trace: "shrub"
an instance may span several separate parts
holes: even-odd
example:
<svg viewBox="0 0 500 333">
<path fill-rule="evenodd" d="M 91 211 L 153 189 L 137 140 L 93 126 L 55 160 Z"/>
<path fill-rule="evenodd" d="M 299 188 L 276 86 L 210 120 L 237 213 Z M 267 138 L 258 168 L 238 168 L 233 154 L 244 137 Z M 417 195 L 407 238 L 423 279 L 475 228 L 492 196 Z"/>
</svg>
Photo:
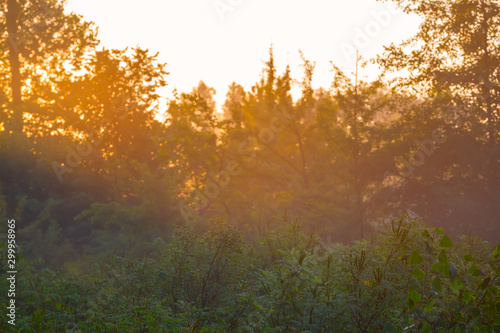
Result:
<svg viewBox="0 0 500 333">
<path fill-rule="evenodd" d="M 500 243 L 493 251 L 488 244 L 472 237 L 463 237 L 453 241 L 438 228 L 430 229 L 417 220 L 404 216 L 392 221 L 375 239 L 347 245 L 322 243 L 317 236 L 304 234 L 297 222 L 285 217 L 281 228 L 264 230 L 256 243 L 246 245 L 239 230 L 223 220 L 215 220 L 205 234 L 197 235 L 186 229 L 178 229 L 169 245 L 158 239 L 151 244 L 151 256 L 141 260 L 115 256 L 95 267 L 94 274 L 82 277 L 45 269 L 38 274 L 33 265 L 25 265 L 19 274 L 20 301 L 19 326 L 23 331 L 116 332 L 373 332 L 490 332 L 500 331 Z M 6 317 L 2 315 L 1 330 L 7 330 Z"/>
</svg>

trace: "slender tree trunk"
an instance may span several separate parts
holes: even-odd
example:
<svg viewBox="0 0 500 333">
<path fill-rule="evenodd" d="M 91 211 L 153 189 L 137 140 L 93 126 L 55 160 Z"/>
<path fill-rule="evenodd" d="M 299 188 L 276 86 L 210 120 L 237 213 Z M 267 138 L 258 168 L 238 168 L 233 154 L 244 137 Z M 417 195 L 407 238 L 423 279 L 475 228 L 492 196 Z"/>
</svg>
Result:
<svg viewBox="0 0 500 333">
<path fill-rule="evenodd" d="M 7 5 L 6 21 L 7 27 L 9 46 L 9 57 L 11 76 L 12 106 L 12 114 L 8 125 L 7 130 L 13 133 L 22 133 L 23 127 L 23 120 L 22 101 L 21 90 L 22 84 L 21 79 L 19 53 L 17 31 L 18 25 L 17 20 L 20 10 L 17 0 L 8 0 Z"/>
<path fill-rule="evenodd" d="M 481 3 L 483 19 L 481 24 L 482 40 L 483 61 L 482 80 L 482 91 L 486 106 L 487 125 L 488 141 L 488 146 L 491 150 L 495 143 L 496 136 L 494 123 L 493 108 L 493 101 L 491 91 L 492 83 L 491 85 L 490 77 L 492 73 L 491 66 L 491 59 L 489 51 L 488 28 L 489 28 L 488 15 L 488 9 L 482 0 Z"/>
<path fill-rule="evenodd" d="M 294 128 L 297 138 L 300 150 L 301 157 L 302 163 L 302 175 L 304 182 L 306 190 L 307 189 L 309 188 L 309 182 L 307 174 L 307 165 L 306 161 L 304 148 L 301 134 L 298 128 Z"/>
<path fill-rule="evenodd" d="M 353 124 L 354 148 L 354 167 L 355 189 L 356 201 L 357 205 L 358 217 L 358 223 L 360 230 L 360 238 L 363 239 L 365 231 L 364 230 L 364 217 L 365 219 L 364 206 L 362 192 L 362 188 L 360 170 L 360 143 L 357 125 L 358 119 L 357 120 L 358 114 L 358 66 L 360 58 L 357 50 L 356 55 L 355 89 L 355 95 L 353 117 Z"/>
<path fill-rule="evenodd" d="M 493 73 L 491 61 L 491 56 L 489 50 L 489 46 L 488 31 L 490 27 L 488 8 L 484 1 L 480 1 L 482 17 L 481 25 L 482 45 L 482 55 L 481 88 L 484 101 L 486 104 L 487 130 L 487 141 L 486 148 L 489 158 L 487 161 L 486 168 L 489 192 L 489 212 L 492 217 L 498 216 L 497 198 L 496 194 L 499 187 L 498 172 L 498 164 L 495 152 L 496 144 L 496 135 L 497 137 L 494 115 L 492 89 L 492 84 L 490 78 Z"/>
</svg>

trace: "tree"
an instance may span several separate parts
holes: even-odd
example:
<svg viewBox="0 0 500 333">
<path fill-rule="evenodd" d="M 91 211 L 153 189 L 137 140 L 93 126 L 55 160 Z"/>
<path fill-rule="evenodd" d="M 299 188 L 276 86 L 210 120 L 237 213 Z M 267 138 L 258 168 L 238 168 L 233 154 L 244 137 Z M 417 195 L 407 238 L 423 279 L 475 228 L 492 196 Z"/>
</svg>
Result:
<svg viewBox="0 0 500 333">
<path fill-rule="evenodd" d="M 12 105 L 13 113 L 10 125 L 12 132 L 22 132 L 22 113 L 21 80 L 19 50 L 16 44 L 18 28 L 18 24 L 17 20 L 20 10 L 20 8 L 16 0 L 8 0 L 7 3 L 6 21 L 9 44 L 9 59 L 11 70 L 11 83 Z"/>
<path fill-rule="evenodd" d="M 368 211 L 372 199 L 376 191 L 377 185 L 383 177 L 383 168 L 387 166 L 386 154 L 384 150 L 390 141 L 387 132 L 387 112 L 395 112 L 389 108 L 390 103 L 389 92 L 379 78 L 371 82 L 367 82 L 361 79 L 361 70 L 365 65 L 363 59 L 357 54 L 355 71 L 350 78 L 334 65 L 333 71 L 335 75 L 332 85 L 332 110 L 322 110 L 318 117 L 318 122 L 327 117 L 323 112 L 333 112 L 336 116 L 336 125 L 329 130 L 333 135 L 332 139 L 324 138 L 334 158 L 331 158 L 333 172 L 343 185 L 343 196 L 348 199 L 344 206 L 349 208 L 350 216 L 347 221 L 354 222 L 358 229 L 360 238 L 365 238 L 367 231 L 367 222 L 375 219 L 374 213 Z"/>
<path fill-rule="evenodd" d="M 232 85 L 225 104 L 225 111 L 231 115 L 230 122 L 227 128 L 227 155 L 238 162 L 242 169 L 241 175 L 231 180 L 230 207 L 234 207 L 233 211 L 245 211 L 246 221 L 253 220 L 257 222 L 266 216 L 282 213 L 287 209 L 297 209 L 304 202 L 298 198 L 308 191 L 308 162 L 306 148 L 306 133 L 308 124 L 304 123 L 304 117 L 309 106 L 304 100 L 299 108 L 300 102 L 294 103 L 291 95 L 292 81 L 289 66 L 280 76 L 276 72 L 272 48 L 270 49 L 269 58 L 265 65 L 261 79 L 252 88 L 250 92 L 244 92 L 242 88 Z M 312 76 L 312 64 L 309 64 Z M 254 224 L 249 228 L 257 228 Z"/>
<path fill-rule="evenodd" d="M 414 103 L 406 109 L 412 135 L 408 138 L 422 140 L 415 133 L 425 133 L 429 138 L 432 131 L 440 128 L 446 133 L 448 140 L 440 147 L 439 160 L 433 154 L 433 159 L 443 164 L 433 166 L 434 183 L 427 179 L 408 178 L 408 184 L 421 185 L 427 182 L 426 191 L 430 190 L 430 184 L 446 183 L 449 189 L 452 185 L 456 190 L 446 190 L 437 195 L 442 200 L 448 200 L 441 206 L 447 206 L 451 212 L 430 218 L 434 220 L 454 220 L 456 224 L 467 223 L 463 217 L 475 218 L 471 210 L 470 215 L 464 214 L 463 202 L 476 202 L 475 211 L 488 212 L 482 219 L 483 228 L 491 228 L 498 223 L 498 196 L 500 189 L 500 180 L 498 175 L 500 151 L 498 144 L 500 124 L 500 47 L 500 3 L 490 0 L 465 0 L 445 1 L 423 0 L 393 0 L 407 13 L 414 13 L 424 19 L 416 35 L 399 45 L 392 45 L 386 48 L 386 52 L 378 58 L 378 62 L 388 71 L 406 70 L 410 74 L 400 80 L 398 87 L 414 97 Z M 412 193 L 421 195 L 419 201 L 429 207 L 437 203 L 428 192 L 415 192 L 415 187 Z M 420 170 L 424 172 L 431 165 L 427 162 Z M 464 199 L 476 192 L 470 200 Z"/>
<path fill-rule="evenodd" d="M 497 42 L 500 37 L 500 5 L 497 1 L 485 0 L 438 1 L 424 0 L 394 0 L 406 13 L 415 13 L 422 17 L 423 21 L 417 34 L 398 46 L 392 44 L 379 59 L 379 63 L 389 70 L 407 69 L 411 74 L 405 84 L 417 89 L 422 88 L 429 97 L 449 97 L 454 105 L 461 108 L 468 114 L 471 123 L 464 122 L 462 126 L 469 125 L 479 139 L 487 141 L 491 147 L 498 139 L 498 111 L 500 95 L 500 48 Z"/>
<path fill-rule="evenodd" d="M 216 180 L 213 184 L 213 178 L 224 166 L 224 156 L 220 138 L 223 122 L 217 118 L 213 96 L 215 90 L 200 82 L 191 93 L 182 93 L 169 103 L 167 111 L 168 116 L 163 145 L 160 152 L 160 160 L 173 171 L 177 185 L 177 196 L 180 200 L 179 207 L 185 219 L 189 221 L 192 217 L 193 208 L 196 209 L 196 214 L 204 212 L 208 209 L 212 208 L 210 200 L 218 195 L 220 190 Z"/>
<path fill-rule="evenodd" d="M 23 124 L 26 120 L 23 114 L 29 114 L 28 120 L 30 124 L 29 132 L 34 135 L 50 123 L 57 126 L 56 119 L 61 116 L 54 104 L 56 94 L 55 85 L 64 80 L 69 80 L 73 71 L 79 70 L 84 55 L 97 45 L 96 32 L 91 23 L 83 21 L 81 17 L 73 13 L 69 14 L 64 13 L 64 0 L 5 0 L 0 3 L 1 8 L 7 15 L 0 17 L 0 27 L 6 27 L 7 32 L 0 41 L 3 50 L 9 51 L 0 53 L 3 61 L 8 56 L 9 61 L 3 62 L 10 64 L 0 68 L 1 73 L 11 77 L 10 91 L 11 99 L 10 111 L 5 120 L 11 132 L 21 133 L 23 129 Z"/>
</svg>

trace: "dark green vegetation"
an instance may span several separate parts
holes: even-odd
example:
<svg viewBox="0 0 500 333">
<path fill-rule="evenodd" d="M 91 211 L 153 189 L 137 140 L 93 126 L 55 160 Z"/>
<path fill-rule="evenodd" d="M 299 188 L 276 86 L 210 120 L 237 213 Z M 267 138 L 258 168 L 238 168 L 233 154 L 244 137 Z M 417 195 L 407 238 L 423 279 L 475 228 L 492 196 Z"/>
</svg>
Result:
<svg viewBox="0 0 500 333">
<path fill-rule="evenodd" d="M 185 229 L 179 229 L 168 246 L 160 237 L 149 245 L 150 255 L 138 261 L 116 256 L 92 266 L 92 272 L 84 278 L 44 268 L 40 263 L 24 264 L 18 285 L 21 290 L 18 328 L 24 332 L 60 331 L 75 332 L 384 332 L 498 332 L 500 325 L 500 244 L 494 251 L 485 243 L 471 237 L 464 237 L 454 243 L 439 229 L 424 228 L 421 223 L 404 216 L 393 221 L 372 241 L 357 242 L 350 246 L 323 244 L 317 236 L 304 234 L 297 223 L 285 217 L 275 228 L 268 228 L 251 244 L 244 242 L 240 231 L 223 221 L 213 221 L 209 230 L 204 235 L 196 235 Z M 5 314 L 2 313 L 1 330 L 6 329 Z"/>
<path fill-rule="evenodd" d="M 314 64 L 303 55 L 303 78 L 297 82 L 288 69 L 278 74 L 271 49 L 260 79 L 248 92 L 235 82 L 229 87 L 223 117 L 216 115 L 212 89 L 202 82 L 190 92 L 174 95 L 165 111 L 160 108 L 158 90 L 168 83 L 167 67 L 144 49 L 110 50 L 99 46 L 95 27 L 77 15 L 65 13 L 62 0 L 2 0 L 0 22 L 0 222 L 3 236 L 9 219 L 16 219 L 19 308 L 16 328 L 32 331 L 114 331 L 237 330 L 342 331 L 484 331 L 498 330 L 498 249 L 492 252 L 500 237 L 500 4 L 491 0 L 396 0 L 403 10 L 420 15 L 424 20 L 418 35 L 401 45 L 392 45 L 374 61 L 381 66 L 381 78 L 370 82 L 363 81 L 363 59 L 352 59 L 358 70 L 350 76 L 333 66 L 331 88 L 312 89 Z M 403 211 L 417 211 L 427 227 L 442 227 L 452 238 L 413 222 L 390 222 Z M 286 212 L 300 219 L 306 238 L 290 220 L 270 229 L 276 215 Z M 334 242 L 344 242 L 351 245 L 319 245 L 317 235 Z M 300 96 L 291 98 L 294 86 L 301 88 Z M 7 327 L 5 314 L 1 311 L 1 330 Z M 5 309 L 7 292 L 1 291 L 0 298 Z M 231 224 L 209 222 L 223 218 Z M 490 241 L 490 248 L 474 237 Z"/>
</svg>

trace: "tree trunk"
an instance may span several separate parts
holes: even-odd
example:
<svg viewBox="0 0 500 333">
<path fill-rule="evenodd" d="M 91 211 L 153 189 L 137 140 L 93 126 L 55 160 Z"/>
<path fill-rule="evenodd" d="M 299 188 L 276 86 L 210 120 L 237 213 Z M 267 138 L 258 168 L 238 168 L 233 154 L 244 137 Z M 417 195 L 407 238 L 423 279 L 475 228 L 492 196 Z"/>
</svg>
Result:
<svg viewBox="0 0 500 333">
<path fill-rule="evenodd" d="M 12 114 L 6 129 L 13 134 L 15 133 L 22 134 L 23 126 L 23 119 L 22 102 L 21 89 L 22 85 L 21 81 L 20 66 L 17 31 L 18 25 L 17 20 L 20 10 L 17 0 L 8 0 L 7 5 L 6 21 L 7 27 L 9 46 L 9 57 L 11 76 L 12 106 Z"/>
<path fill-rule="evenodd" d="M 482 83 L 481 81 L 484 99 L 486 103 L 487 126 L 488 140 L 488 146 L 491 150 L 495 143 L 495 131 L 493 109 L 493 105 L 491 90 L 492 85 L 489 77 L 493 74 L 491 69 L 489 47 L 488 33 L 490 25 L 488 21 L 488 9 L 482 0 L 481 3 L 483 18 L 481 23 L 482 43 L 483 48 L 482 49 L 483 53 L 482 66 Z"/>
<path fill-rule="evenodd" d="M 355 95 L 353 115 L 353 124 L 352 129 L 354 140 L 354 171 L 355 185 L 356 205 L 358 213 L 358 222 L 360 234 L 360 239 L 363 239 L 365 234 L 364 226 L 365 222 L 365 215 L 364 211 L 365 209 L 363 200 L 361 179 L 360 164 L 361 151 L 360 148 L 360 140 L 357 127 L 358 117 L 358 67 L 360 58 L 357 50 L 356 53 L 356 57 L 355 88 Z"/>
</svg>

